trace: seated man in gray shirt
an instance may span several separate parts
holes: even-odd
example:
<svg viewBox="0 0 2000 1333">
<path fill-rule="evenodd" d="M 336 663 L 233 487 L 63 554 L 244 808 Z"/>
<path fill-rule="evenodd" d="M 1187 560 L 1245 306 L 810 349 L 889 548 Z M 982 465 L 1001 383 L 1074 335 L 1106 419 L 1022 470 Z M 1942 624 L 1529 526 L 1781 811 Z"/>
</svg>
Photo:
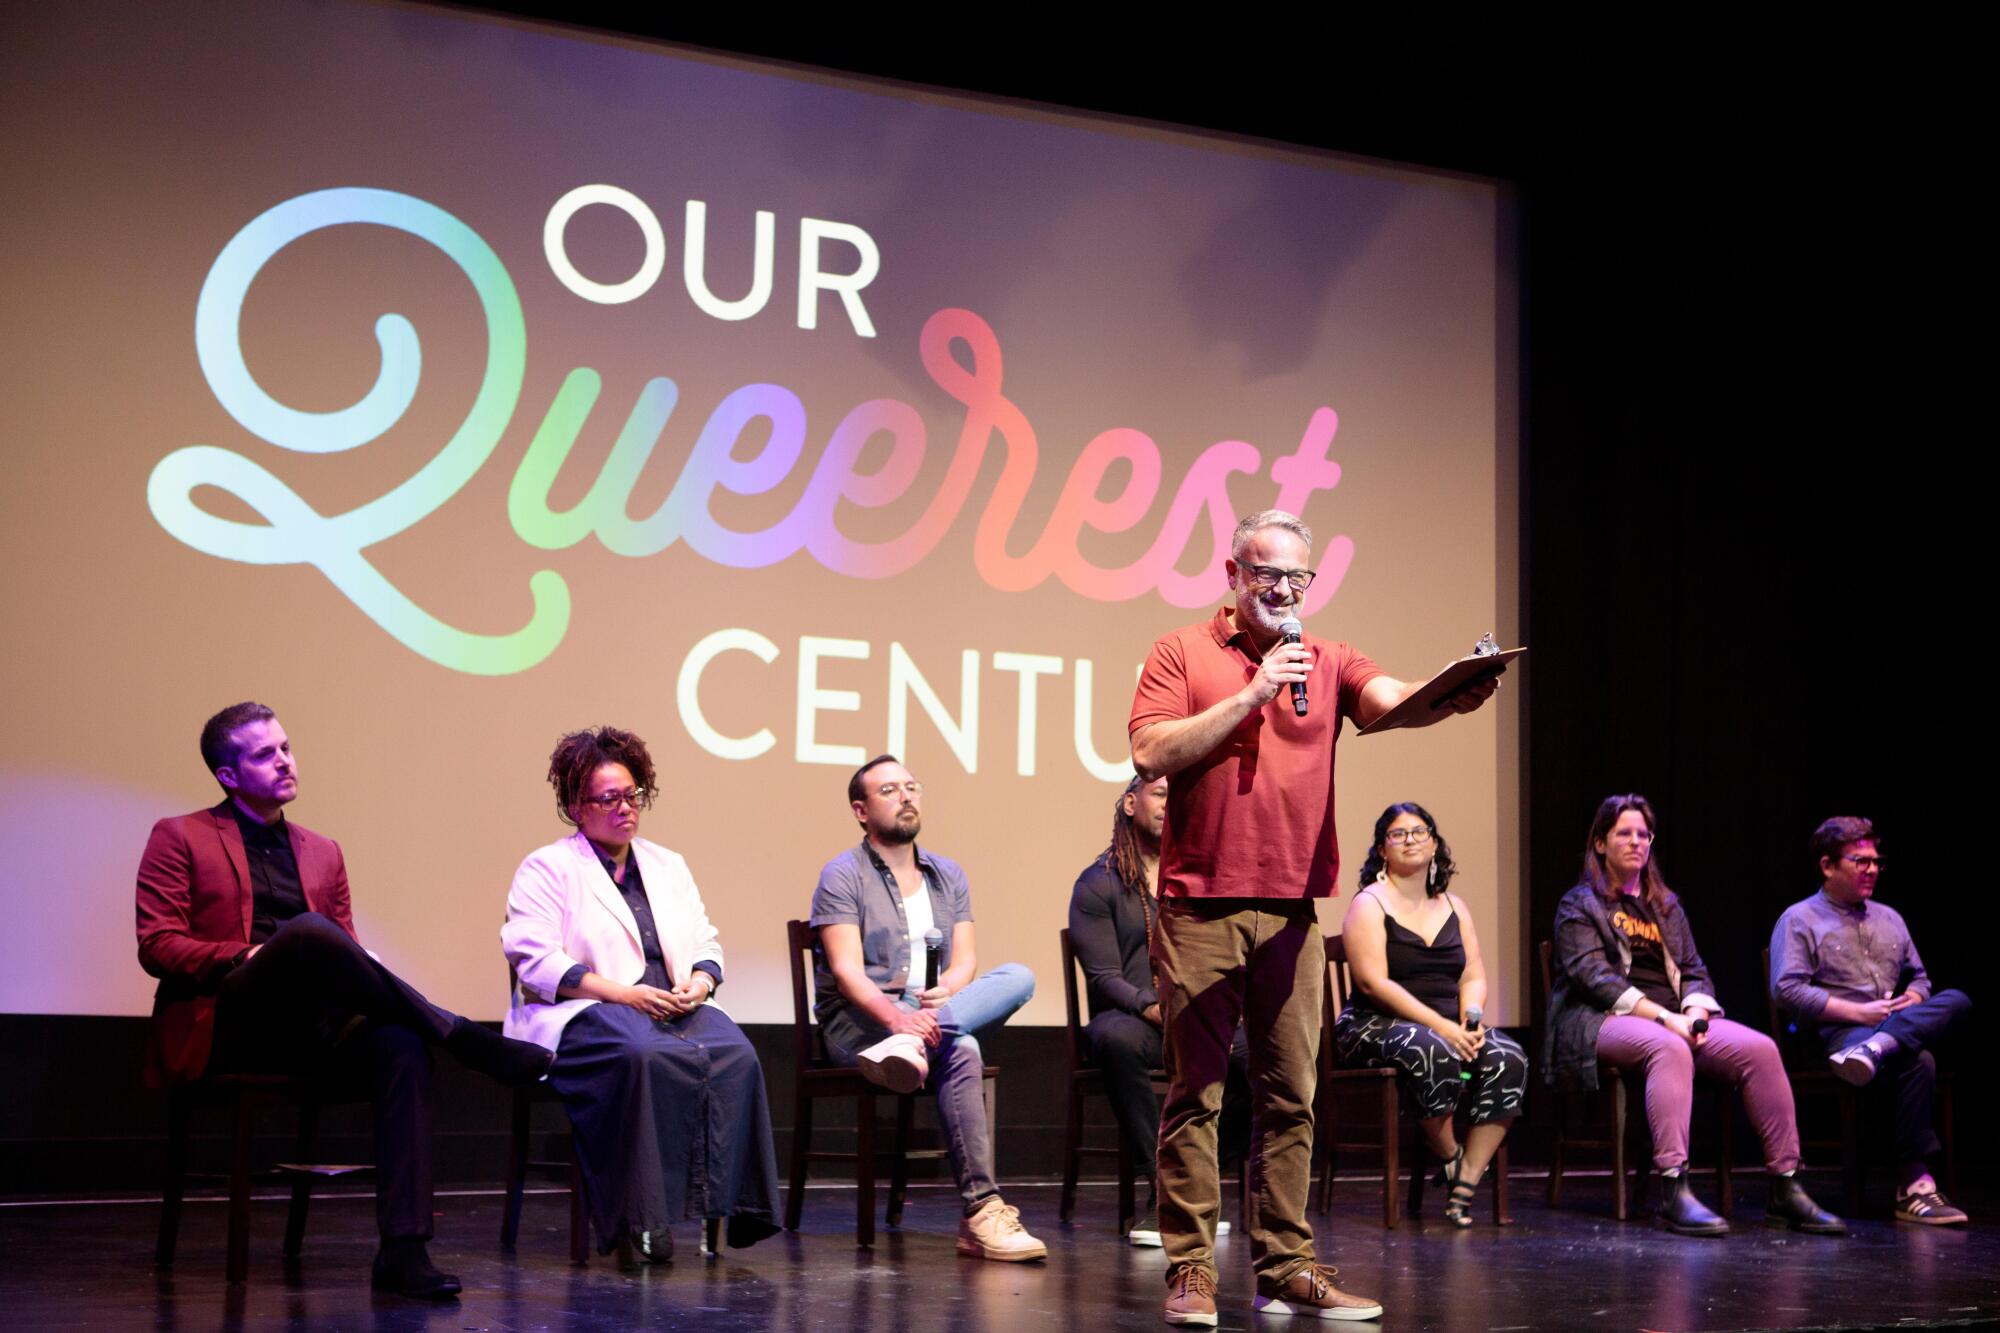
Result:
<svg viewBox="0 0 2000 1333">
<path fill-rule="evenodd" d="M 1771 989 L 1780 1006 L 1798 1019 L 1798 1030 L 1817 1035 L 1836 1074 L 1856 1086 L 1876 1082 L 1889 1087 L 1895 1114 L 1895 1150 L 1901 1164 L 1895 1214 L 1899 1220 L 1929 1225 L 1964 1224 L 1967 1215 L 1942 1197 L 1927 1163 L 1941 1148 L 1933 1126 L 1932 1104 L 1936 1073 L 1932 1048 L 1949 1035 L 1964 1031 L 1972 1005 L 1959 990 L 1935 991 L 1902 918 L 1894 909 L 1872 901 L 1882 864 L 1871 822 L 1860 817 L 1835 817 L 1818 826 L 1810 845 L 1823 879 L 1819 893 L 1785 910 L 1771 939 Z"/>
<path fill-rule="evenodd" d="M 829 1056 L 894 1092 L 907 1093 L 931 1081 L 964 1208 L 956 1244 L 961 1255 L 1005 1261 L 1043 1260 L 1047 1248 L 1020 1225 L 1018 1211 L 1003 1202 L 995 1182 L 983 1088 L 984 1066 L 976 1032 L 1002 1023 L 1033 996 L 1034 976 L 1024 965 L 1008 963 L 978 977 L 969 886 L 957 862 L 917 848 L 923 788 L 898 760 L 884 754 L 856 770 L 847 787 L 851 809 L 864 834 L 860 843 L 825 864 L 813 895 L 809 925 L 815 928 L 815 1011 Z M 927 984 L 927 963 L 933 945 L 937 953 L 935 985 Z"/>
</svg>

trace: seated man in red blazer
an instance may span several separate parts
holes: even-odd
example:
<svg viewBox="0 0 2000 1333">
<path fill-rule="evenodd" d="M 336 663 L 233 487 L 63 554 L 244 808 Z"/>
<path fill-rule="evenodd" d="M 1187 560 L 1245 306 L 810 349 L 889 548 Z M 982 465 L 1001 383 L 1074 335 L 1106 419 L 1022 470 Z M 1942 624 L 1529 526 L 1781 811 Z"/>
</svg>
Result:
<svg viewBox="0 0 2000 1333">
<path fill-rule="evenodd" d="M 138 956 L 147 973 L 160 978 L 148 1053 L 148 1082 L 195 1080 L 210 1072 L 312 1073 L 365 1086 L 373 1107 L 378 1166 L 377 1215 L 382 1242 L 372 1269 L 375 1287 L 425 1299 L 452 1299 L 461 1283 L 433 1266 L 426 1251 L 432 1229 L 430 1046 L 443 1045 L 466 1065 L 510 1085 L 539 1079 L 550 1059 L 543 1047 L 509 1039 L 433 1005 L 363 950 L 354 935 L 344 863 L 338 844 L 285 820 L 281 809 L 298 795 L 298 769 L 287 735 L 268 706 L 245 702 L 220 711 L 204 725 L 199 748 L 226 797 L 212 809 L 161 820 L 154 826 L 137 873 Z"/>
</svg>

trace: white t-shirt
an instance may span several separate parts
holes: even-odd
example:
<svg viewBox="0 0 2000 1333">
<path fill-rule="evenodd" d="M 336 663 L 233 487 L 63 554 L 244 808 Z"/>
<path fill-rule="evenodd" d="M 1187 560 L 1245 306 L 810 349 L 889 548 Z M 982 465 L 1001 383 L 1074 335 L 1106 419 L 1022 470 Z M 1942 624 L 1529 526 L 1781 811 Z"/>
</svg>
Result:
<svg viewBox="0 0 2000 1333">
<path fill-rule="evenodd" d="M 923 991 L 926 972 L 926 950 L 924 942 L 924 934 L 934 928 L 935 921 L 930 894 L 927 885 L 914 894 L 904 896 L 902 900 L 909 932 L 910 954 L 906 991 L 913 995 Z"/>
</svg>

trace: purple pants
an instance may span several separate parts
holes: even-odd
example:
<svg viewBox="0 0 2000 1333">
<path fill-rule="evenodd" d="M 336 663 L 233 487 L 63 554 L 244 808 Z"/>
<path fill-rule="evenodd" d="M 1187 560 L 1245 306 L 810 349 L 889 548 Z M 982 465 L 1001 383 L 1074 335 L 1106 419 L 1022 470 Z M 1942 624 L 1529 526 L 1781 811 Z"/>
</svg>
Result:
<svg viewBox="0 0 2000 1333">
<path fill-rule="evenodd" d="M 1679 1170 L 1687 1161 L 1695 1073 L 1740 1087 L 1747 1114 L 1762 1144 L 1767 1170 L 1774 1174 L 1790 1173 L 1799 1165 L 1800 1153 L 1793 1095 L 1775 1043 L 1763 1033 L 1722 1018 L 1711 1018 L 1707 1041 L 1697 1050 L 1668 1028 L 1647 1019 L 1626 1015 L 1608 1017 L 1599 1034 L 1597 1049 L 1600 1058 L 1644 1072 L 1646 1109 L 1653 1145 L 1653 1164 L 1660 1171 Z"/>
</svg>

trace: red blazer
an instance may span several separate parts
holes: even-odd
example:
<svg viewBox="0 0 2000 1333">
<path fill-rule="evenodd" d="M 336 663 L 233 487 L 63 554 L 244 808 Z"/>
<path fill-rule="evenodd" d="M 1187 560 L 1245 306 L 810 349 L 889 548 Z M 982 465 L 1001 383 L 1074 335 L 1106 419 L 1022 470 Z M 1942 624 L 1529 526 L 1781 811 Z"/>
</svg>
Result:
<svg viewBox="0 0 2000 1333">
<path fill-rule="evenodd" d="M 199 1078 L 212 1049 L 215 1002 L 221 981 L 250 942 L 254 894 L 241 833 L 227 799 L 214 808 L 156 822 L 137 872 L 136 906 L 139 961 L 147 973 L 159 978 L 147 1053 L 147 1084 Z M 354 936 L 346 872 L 339 845 L 288 820 L 287 824 L 308 909 L 323 914 Z"/>
</svg>

